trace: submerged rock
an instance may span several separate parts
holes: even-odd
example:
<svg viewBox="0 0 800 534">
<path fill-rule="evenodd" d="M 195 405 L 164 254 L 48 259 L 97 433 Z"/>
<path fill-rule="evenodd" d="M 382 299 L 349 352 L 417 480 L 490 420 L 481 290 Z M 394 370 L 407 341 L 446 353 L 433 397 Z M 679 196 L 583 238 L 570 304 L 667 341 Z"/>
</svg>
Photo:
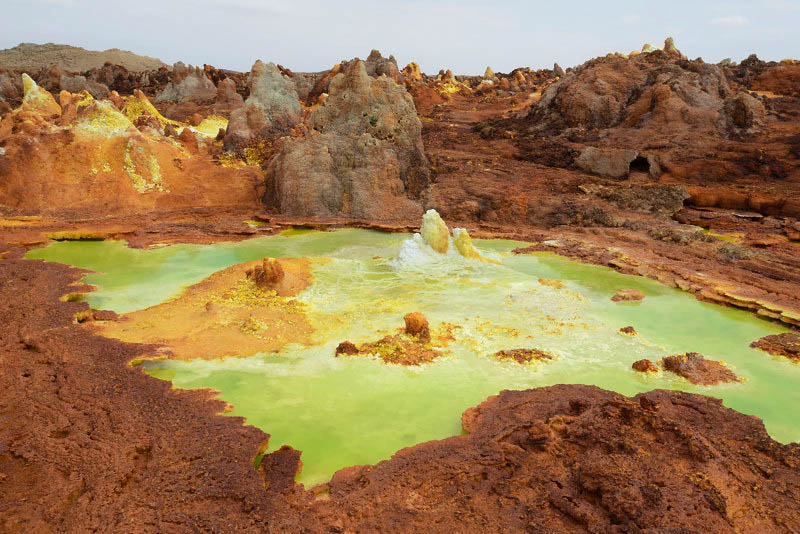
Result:
<svg viewBox="0 0 800 534">
<path fill-rule="evenodd" d="M 548 353 L 538 349 L 531 349 L 523 348 L 521 349 L 500 350 L 492 355 L 496 358 L 503 360 L 513 360 L 520 364 L 527 363 L 534 361 L 554 360 L 554 356 Z"/>
<path fill-rule="evenodd" d="M 624 301 L 640 301 L 644 299 L 644 295 L 641 291 L 634 289 L 621 289 L 611 297 L 611 300 L 615 302 Z"/>
<path fill-rule="evenodd" d="M 721 383 L 738 382 L 742 381 L 734 373 L 719 361 L 708 360 L 698 353 L 690 352 L 691 353 L 677 354 L 663 358 L 662 365 L 665 371 L 669 371 L 685 379 L 694 384 L 701 385 L 715 385 Z"/>
<path fill-rule="evenodd" d="M 626 335 L 635 336 L 637 335 L 637 332 L 633 326 L 628 326 L 620 328 L 619 332 Z"/>
</svg>

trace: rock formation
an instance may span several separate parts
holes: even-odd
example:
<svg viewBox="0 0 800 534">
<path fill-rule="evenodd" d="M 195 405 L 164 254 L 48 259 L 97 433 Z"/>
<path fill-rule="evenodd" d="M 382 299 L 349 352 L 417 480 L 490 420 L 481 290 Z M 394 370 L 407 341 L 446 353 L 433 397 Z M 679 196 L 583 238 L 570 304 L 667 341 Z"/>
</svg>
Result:
<svg viewBox="0 0 800 534">
<path fill-rule="evenodd" d="M 388 58 L 384 58 L 378 50 L 372 50 L 364 63 L 367 74 L 372 77 L 377 77 L 384 75 L 390 78 L 398 84 L 403 83 L 404 79 L 398 67 L 396 59 L 391 54 Z"/>
<path fill-rule="evenodd" d="M 420 341 L 424 343 L 430 342 L 430 332 L 428 320 L 422 313 L 417 312 L 407 313 L 404 317 L 405 327 L 405 333 L 410 336 L 416 337 Z"/>
<path fill-rule="evenodd" d="M 20 107 L 4 116 L 0 125 L 0 141 L 3 145 L 3 156 L 0 162 L 0 202 L 6 209 L 28 214 L 61 212 L 107 214 L 133 209 L 140 212 L 153 211 L 159 206 L 199 206 L 220 202 L 234 204 L 255 204 L 256 198 L 253 189 L 255 174 L 252 170 L 230 169 L 217 165 L 207 157 L 205 145 L 186 125 L 164 118 L 139 90 L 132 96 L 115 96 L 114 100 L 96 100 L 86 91 L 74 94 L 61 90 L 58 101 L 26 75 L 22 75 L 25 94 Z M 177 140 L 164 138 L 164 129 L 170 129 Z"/>
<path fill-rule="evenodd" d="M 646 373 L 658 373 L 658 368 L 648 359 L 642 359 L 633 363 L 632 366 L 633 369 L 639 372 Z"/>
<path fill-rule="evenodd" d="M 384 77 L 372 78 L 368 76 L 363 62 L 357 60 L 350 63 L 331 80 L 329 96 L 322 105 L 314 109 L 307 121 L 309 132 L 305 137 L 281 140 L 275 157 L 267 169 L 267 200 L 289 215 L 339 215 L 362 218 L 405 219 L 417 218 L 422 212 L 419 199 L 429 180 L 429 173 L 421 139 L 421 125 L 411 98 L 403 87 Z M 247 104 L 235 114 L 247 109 Z"/>
<path fill-rule="evenodd" d="M 660 135 L 702 135 L 723 136 L 740 132 L 750 133 L 763 127 L 763 106 L 759 101 L 747 102 L 747 106 L 762 107 L 761 113 L 753 112 L 743 121 L 731 120 L 728 98 L 743 98 L 734 94 L 720 68 L 700 60 L 686 61 L 668 40 L 663 51 L 657 50 L 632 57 L 610 55 L 587 62 L 549 87 L 531 112 L 530 117 L 536 128 L 552 132 L 562 132 L 570 128 L 605 129 L 624 127 L 658 131 Z"/>
<path fill-rule="evenodd" d="M 662 365 L 665 371 L 671 372 L 685 379 L 694 384 L 703 385 L 715 385 L 720 383 L 735 382 L 742 381 L 734 373 L 720 362 L 712 360 L 708 360 L 698 353 L 690 352 L 691 353 L 677 354 L 663 358 Z"/>
<path fill-rule="evenodd" d="M 219 113 L 228 116 L 235 110 L 241 108 L 244 104 L 244 98 L 236 91 L 236 84 L 234 80 L 230 78 L 225 78 L 218 83 L 214 109 L 215 113 Z"/>
<path fill-rule="evenodd" d="M 181 103 L 191 102 L 200 104 L 209 103 L 215 100 L 217 96 L 217 89 L 201 68 L 190 65 L 186 67 L 182 62 L 178 62 L 173 67 L 169 83 L 155 98 L 154 103 L 170 102 Z"/>
<path fill-rule="evenodd" d="M 259 59 L 252 67 L 248 84 L 249 96 L 243 106 L 232 112 L 225 137 L 225 146 L 227 150 L 242 148 L 255 139 L 274 140 L 289 133 L 301 120 L 301 105 L 294 85 L 288 77 L 284 76 L 274 63 L 263 64 Z"/>
<path fill-rule="evenodd" d="M 761 350 L 773 355 L 785 357 L 791 360 L 800 362 L 800 335 L 793 333 L 785 333 L 781 334 L 766 336 L 750 344 L 750 346 Z"/>
</svg>

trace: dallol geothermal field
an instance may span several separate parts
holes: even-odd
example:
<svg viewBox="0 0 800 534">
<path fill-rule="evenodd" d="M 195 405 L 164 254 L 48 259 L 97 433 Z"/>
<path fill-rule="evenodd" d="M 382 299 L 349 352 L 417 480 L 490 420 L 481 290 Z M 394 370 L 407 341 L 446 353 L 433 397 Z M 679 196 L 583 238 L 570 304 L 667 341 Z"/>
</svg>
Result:
<svg viewBox="0 0 800 534">
<path fill-rule="evenodd" d="M 22 44 L 0 54 L 0 533 L 280 533 L 800 533 L 800 61 L 725 60 L 717 64 L 689 58 L 670 39 L 629 53 L 612 52 L 572 67 L 465 75 L 424 72 L 376 50 L 315 73 L 296 72 L 265 57 L 245 72 L 162 61 L 115 49 L 97 53 L 71 46 Z"/>
</svg>

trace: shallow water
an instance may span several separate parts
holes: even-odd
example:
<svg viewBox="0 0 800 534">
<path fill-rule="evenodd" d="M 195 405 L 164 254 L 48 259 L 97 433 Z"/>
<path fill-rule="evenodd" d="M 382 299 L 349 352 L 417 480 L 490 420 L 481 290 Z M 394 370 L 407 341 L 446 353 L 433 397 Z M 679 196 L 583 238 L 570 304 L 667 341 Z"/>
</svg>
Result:
<svg viewBox="0 0 800 534">
<path fill-rule="evenodd" d="M 207 361 L 152 361 L 144 364 L 146 371 L 181 388 L 212 387 L 236 407 L 233 412 L 271 434 L 271 451 L 286 443 L 302 451 L 303 469 L 298 481 L 308 483 L 324 481 L 340 467 L 376 462 L 407 446 L 460 433 L 460 413 L 503 389 L 518 389 L 562 383 L 593 384 L 628 395 L 657 388 L 680 389 L 723 398 L 726 406 L 761 417 L 774 438 L 784 442 L 800 440 L 800 424 L 790 408 L 800 402 L 800 366 L 749 348 L 751 341 L 786 329 L 742 311 L 703 303 L 682 292 L 644 278 L 618 274 L 610 269 L 584 265 L 550 254 L 514 256 L 507 253 L 521 243 L 475 240 L 476 248 L 502 265 L 467 260 L 453 253 L 443 256 L 405 242 L 410 236 L 358 230 L 333 232 L 302 232 L 206 246 L 178 245 L 143 251 L 130 249 L 118 242 L 62 242 L 27 254 L 104 272 L 87 276 L 85 281 L 101 287 L 86 298 L 95 307 L 127 312 L 153 305 L 177 294 L 181 288 L 229 265 L 267 256 L 328 256 L 332 261 L 314 267 L 315 283 L 297 298 L 307 303 L 319 346 L 290 346 L 278 354 L 260 354 L 250 358 Z M 368 358 L 332 356 L 339 341 L 371 342 L 402 327 L 402 316 L 409 311 L 423 311 L 435 329 L 444 321 L 460 326 L 446 356 L 418 369 L 393 366 Z M 670 374 L 647 376 L 632 371 L 631 362 L 641 358 L 656 360 L 673 353 L 693 351 L 727 362 L 745 383 L 700 388 Z M 557 360 L 526 365 L 497 361 L 487 356 L 499 349 L 539 348 L 557 355 Z M 609 297 L 622 288 L 640 289 L 647 297 L 640 303 L 613 303 Z M 566 288 L 559 289 L 540 283 L 538 278 L 563 280 Z M 620 335 L 619 327 L 633 325 L 640 334 L 636 337 Z"/>
</svg>

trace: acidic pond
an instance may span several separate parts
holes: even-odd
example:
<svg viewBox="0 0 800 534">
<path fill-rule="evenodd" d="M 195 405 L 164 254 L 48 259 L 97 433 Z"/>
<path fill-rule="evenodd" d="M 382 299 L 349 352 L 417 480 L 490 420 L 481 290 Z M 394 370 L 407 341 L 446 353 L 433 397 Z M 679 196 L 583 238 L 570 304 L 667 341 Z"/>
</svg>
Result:
<svg viewBox="0 0 800 534">
<path fill-rule="evenodd" d="M 522 389 L 564 383 L 592 384 L 629 395 L 657 388 L 679 389 L 722 398 L 727 407 L 762 417 L 770 434 L 781 442 L 800 441 L 800 421 L 792 408 L 800 403 L 800 366 L 748 347 L 755 339 L 787 330 L 745 312 L 700 302 L 692 296 L 644 278 L 619 274 L 610 269 L 585 265 L 550 254 L 513 255 L 509 252 L 524 243 L 500 240 L 474 240 L 478 251 L 499 263 L 487 263 L 461 257 L 456 252 L 440 255 L 408 235 L 348 229 L 331 232 L 296 231 L 241 242 L 210 245 L 176 245 L 139 251 L 120 242 L 60 242 L 30 252 L 27 257 L 61 262 L 96 271 L 83 279 L 99 289 L 85 297 L 94 308 L 125 313 L 156 305 L 222 268 L 263 257 L 321 257 L 331 261 L 313 263 L 314 283 L 295 298 L 304 302 L 318 342 L 313 346 L 288 345 L 282 352 L 207 361 L 150 360 L 141 365 L 147 372 L 180 388 L 212 388 L 235 407 L 230 415 L 239 416 L 270 434 L 270 451 L 287 444 L 302 451 L 303 469 L 297 481 L 310 484 L 326 481 L 340 467 L 379 462 L 401 448 L 461 433 L 460 413 L 504 389 Z M 422 311 L 436 331 L 444 321 L 456 326 L 445 356 L 420 367 L 391 366 L 371 357 L 333 357 L 337 344 L 345 340 L 360 343 L 376 340 L 402 327 L 404 313 Z M 631 370 L 631 363 L 644 357 L 656 362 L 666 355 L 694 351 L 727 363 L 745 382 L 707 387 L 695 386 L 669 373 L 646 375 Z M 491 358 L 495 351 L 518 348 L 537 348 L 558 356 L 552 361 L 523 364 Z M 609 299 L 619 288 L 641 290 L 646 298 L 640 302 L 613 302 Z M 639 336 L 623 336 L 618 329 L 631 325 Z"/>
</svg>

